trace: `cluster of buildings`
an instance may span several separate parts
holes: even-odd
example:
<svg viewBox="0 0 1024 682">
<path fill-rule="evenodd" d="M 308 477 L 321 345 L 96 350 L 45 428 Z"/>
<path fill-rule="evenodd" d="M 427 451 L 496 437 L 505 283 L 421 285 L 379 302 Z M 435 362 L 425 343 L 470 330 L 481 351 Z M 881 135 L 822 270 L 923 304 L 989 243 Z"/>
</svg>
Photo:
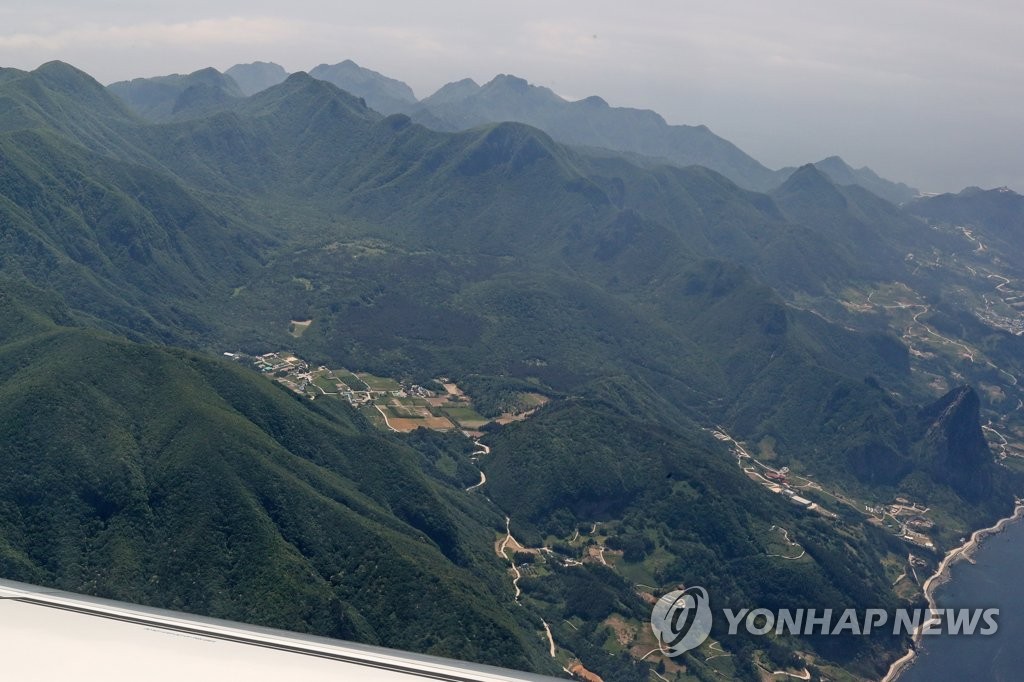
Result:
<svg viewBox="0 0 1024 682">
<path fill-rule="evenodd" d="M 257 356 L 249 356 L 243 353 L 224 352 L 223 355 L 237 361 L 250 360 L 255 368 L 262 373 L 269 374 L 283 371 L 290 374 L 308 371 L 308 363 L 292 355 L 272 352 Z"/>
<path fill-rule="evenodd" d="M 818 505 L 807 499 L 798 495 L 789 487 L 787 477 L 789 470 L 788 466 L 777 470 L 766 468 L 762 476 L 770 482 L 767 486 L 774 493 L 781 494 L 794 504 L 801 507 L 811 510 L 819 510 Z"/>
<path fill-rule="evenodd" d="M 416 384 L 406 386 L 402 385 L 406 395 L 413 397 L 425 398 L 431 398 L 437 396 L 436 392 L 430 390 Z"/>
<path fill-rule="evenodd" d="M 379 398 L 388 397 L 404 398 L 408 397 L 425 398 L 435 397 L 436 393 L 417 385 L 402 385 L 400 389 L 390 390 L 375 390 L 368 387 L 365 391 L 354 390 L 339 381 L 338 386 L 340 396 L 355 406 L 370 403 Z"/>
<path fill-rule="evenodd" d="M 372 403 L 379 398 L 392 397 L 402 398 L 412 397 L 425 399 L 435 397 L 436 393 L 417 384 L 401 385 L 399 389 L 392 390 L 374 389 L 360 379 L 366 390 L 358 390 L 336 376 L 335 372 L 324 366 L 313 368 L 304 360 L 288 353 L 271 352 L 255 356 L 250 356 L 243 353 L 224 352 L 223 355 L 239 362 L 249 362 L 258 371 L 266 375 L 270 375 L 276 380 L 297 393 L 314 397 L 322 395 L 335 395 L 356 407 Z M 323 379 L 333 383 L 333 390 L 326 388 Z"/>
<path fill-rule="evenodd" d="M 904 525 L 902 533 L 899 537 L 904 540 L 914 545 L 922 547 L 933 551 L 935 547 L 934 544 L 927 535 L 911 530 Z"/>
<path fill-rule="evenodd" d="M 930 550 L 934 550 L 934 544 L 925 532 L 931 530 L 935 523 L 923 515 L 928 511 L 927 507 L 922 507 L 904 497 L 896 497 L 893 503 L 886 507 L 868 508 L 869 512 L 882 515 L 887 513 L 901 525 L 897 536 L 909 543 Z M 908 515 L 913 515 L 908 518 L 900 518 Z"/>
</svg>

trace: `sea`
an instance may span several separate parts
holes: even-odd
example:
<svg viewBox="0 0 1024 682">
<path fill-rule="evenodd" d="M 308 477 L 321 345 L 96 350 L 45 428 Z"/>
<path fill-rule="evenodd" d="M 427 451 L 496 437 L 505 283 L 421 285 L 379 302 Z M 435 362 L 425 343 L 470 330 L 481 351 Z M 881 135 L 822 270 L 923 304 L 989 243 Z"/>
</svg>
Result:
<svg viewBox="0 0 1024 682">
<path fill-rule="evenodd" d="M 938 608 L 999 608 L 998 631 L 993 635 L 951 636 L 939 635 L 922 637 L 919 654 L 912 666 L 900 676 L 898 682 L 990 681 L 1024 681 L 1024 562 L 1024 521 L 1009 524 L 1001 533 L 986 537 L 973 553 L 974 565 L 962 559 L 951 566 L 950 580 L 936 589 L 935 595 Z"/>
</svg>

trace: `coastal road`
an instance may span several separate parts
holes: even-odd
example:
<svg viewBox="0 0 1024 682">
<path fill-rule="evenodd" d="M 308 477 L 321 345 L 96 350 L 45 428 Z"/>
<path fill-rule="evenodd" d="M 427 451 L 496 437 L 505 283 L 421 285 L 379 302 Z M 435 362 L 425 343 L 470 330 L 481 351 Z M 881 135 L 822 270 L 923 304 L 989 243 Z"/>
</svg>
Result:
<svg viewBox="0 0 1024 682">
<path fill-rule="evenodd" d="M 961 558 L 968 558 L 983 538 L 1001 532 L 1008 524 L 1024 518 L 1024 503 L 1018 501 L 1011 516 L 1001 519 L 993 526 L 974 531 L 965 543 L 949 551 L 940 563 L 935 572 L 925 581 L 922 590 L 930 610 L 937 610 L 938 606 L 934 594 L 935 588 L 947 579 L 950 566 Z M 894 682 L 913 661 L 916 656 L 915 648 L 911 648 L 906 654 L 891 665 L 882 682 Z M 912 637 L 915 646 L 920 643 L 924 630 L 933 620 L 928 619 L 914 630 Z"/>
</svg>

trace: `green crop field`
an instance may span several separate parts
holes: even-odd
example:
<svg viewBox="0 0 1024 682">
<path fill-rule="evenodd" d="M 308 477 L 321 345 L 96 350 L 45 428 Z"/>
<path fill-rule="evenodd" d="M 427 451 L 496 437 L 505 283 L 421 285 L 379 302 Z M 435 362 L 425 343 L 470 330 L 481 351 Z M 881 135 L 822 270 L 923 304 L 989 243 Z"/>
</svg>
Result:
<svg viewBox="0 0 1024 682">
<path fill-rule="evenodd" d="M 396 380 L 389 378 L 376 376 L 369 373 L 360 373 L 355 375 L 364 382 L 368 386 L 370 390 L 379 391 L 387 391 L 400 390 L 401 386 Z"/>
<path fill-rule="evenodd" d="M 472 407 L 463 406 L 457 407 L 443 407 L 441 411 L 459 423 L 470 422 L 474 422 L 485 423 L 489 420 L 476 412 Z"/>
<path fill-rule="evenodd" d="M 368 385 L 361 379 L 350 371 L 342 369 L 333 370 L 334 375 L 342 382 L 355 391 L 365 391 L 369 389 Z"/>
</svg>

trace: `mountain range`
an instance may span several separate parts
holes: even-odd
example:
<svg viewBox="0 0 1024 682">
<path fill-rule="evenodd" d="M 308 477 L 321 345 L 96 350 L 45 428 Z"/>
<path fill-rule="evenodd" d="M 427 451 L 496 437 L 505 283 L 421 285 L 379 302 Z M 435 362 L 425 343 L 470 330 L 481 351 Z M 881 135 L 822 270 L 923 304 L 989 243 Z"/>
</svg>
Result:
<svg viewBox="0 0 1024 682">
<path fill-rule="evenodd" d="M 452 132 L 505 121 L 524 123 L 542 130 L 559 142 L 576 146 L 610 150 L 625 154 L 642 163 L 666 163 L 681 166 L 699 165 L 717 171 L 748 190 L 767 191 L 781 184 L 795 169 L 770 170 L 731 143 L 713 133 L 707 126 L 670 125 L 654 111 L 611 106 L 597 95 L 577 101 L 567 101 L 549 89 L 533 85 L 512 75 L 499 75 L 482 87 L 470 79 L 449 83 L 420 102 L 407 84 L 346 60 L 334 65 L 320 64 L 308 73 L 364 99 L 369 107 L 386 115 L 402 113 L 431 129 Z M 209 69 L 186 76 L 171 76 L 111 84 L 110 89 L 127 101 L 135 111 L 152 120 L 164 120 L 198 95 L 193 92 L 182 104 L 177 102 L 187 88 L 209 82 Z M 857 184 L 894 203 L 904 203 L 919 193 L 905 184 L 884 180 L 868 168 L 853 169 L 838 157 L 829 157 L 815 164 L 839 185 Z M 221 84 L 222 96 L 231 96 L 240 90 L 249 96 L 283 81 L 288 74 L 278 64 L 258 62 L 233 66 L 224 75 L 238 81 L 238 87 Z"/>
<path fill-rule="evenodd" d="M 908 540 L 864 510 L 906 497 L 941 514 L 929 537 L 911 549 L 933 565 L 968 529 L 1006 514 L 1023 488 L 1019 453 L 990 434 L 1018 435 L 1024 336 L 1015 331 L 1012 251 L 1016 195 L 932 197 L 901 207 L 849 178 L 883 182 L 833 159 L 796 168 L 760 193 L 711 168 L 567 145 L 556 134 L 522 122 L 482 120 L 440 131 L 415 112 L 433 110 L 399 83 L 348 64 L 288 75 L 268 64 L 104 86 L 70 65 L 54 61 L 33 71 L 0 70 L 0 306 L 0 424 L 0 573 L 5 577 L 200 613 L 556 674 L 576 660 L 606 679 L 646 680 L 657 666 L 701 678 L 759 679 L 763 666 L 877 678 L 907 642 L 886 636 L 759 640 L 711 633 L 732 660 L 712 664 L 703 650 L 676 659 L 642 658 L 650 600 L 678 585 L 704 585 L 722 606 L 873 608 L 921 603 L 920 590 L 904 579 Z M 530 416 L 476 434 L 488 454 L 459 433 L 382 433 L 345 401 L 300 397 L 222 355 L 287 350 L 315 365 L 347 367 L 424 386 L 442 376 L 464 388 L 476 404 L 502 406 L 508 395 L 542 394 L 549 402 Z M 821 513 L 794 504 L 757 477 L 761 463 L 789 473 Z M 568 103 L 507 76 L 487 96 L 521 90 L 559 110 L 617 112 L 603 103 Z M 434 103 L 468 101 L 490 87 L 463 83 Z M 408 113 L 379 111 L 388 98 L 411 107 Z M 656 132 L 677 128 L 636 111 Z M 720 139 L 695 127 L 693 139 Z M 292 321 L 310 321 L 297 337 Z"/>
</svg>

